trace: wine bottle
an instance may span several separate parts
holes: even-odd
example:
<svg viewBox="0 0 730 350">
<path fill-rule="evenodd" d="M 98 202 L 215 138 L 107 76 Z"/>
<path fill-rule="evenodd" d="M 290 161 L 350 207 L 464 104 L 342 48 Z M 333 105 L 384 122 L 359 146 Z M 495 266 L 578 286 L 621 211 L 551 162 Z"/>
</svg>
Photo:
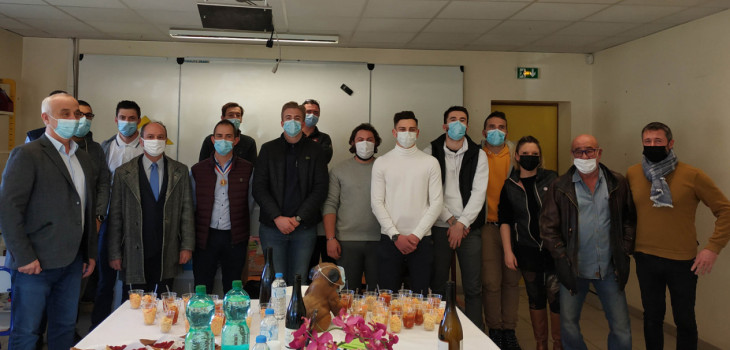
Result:
<svg viewBox="0 0 730 350">
<path fill-rule="evenodd" d="M 303 299 L 301 289 L 302 278 L 298 273 L 295 277 L 295 282 L 293 286 L 292 296 L 288 307 L 285 319 L 285 345 L 289 348 L 289 344 L 293 339 L 293 333 L 297 331 L 301 327 L 304 322 L 303 317 L 306 317 L 306 310 Z"/>
<path fill-rule="evenodd" d="M 275 268 L 273 260 L 273 247 L 268 247 L 265 252 L 265 265 L 263 269 L 260 284 L 259 303 L 269 303 L 271 298 L 272 292 L 272 284 L 275 279 Z"/>
<path fill-rule="evenodd" d="M 438 335 L 438 350 L 463 350 L 463 331 L 457 312 L 455 301 L 456 289 L 454 281 L 448 281 L 446 291 L 446 307 L 441 321 L 439 326 Z"/>
</svg>

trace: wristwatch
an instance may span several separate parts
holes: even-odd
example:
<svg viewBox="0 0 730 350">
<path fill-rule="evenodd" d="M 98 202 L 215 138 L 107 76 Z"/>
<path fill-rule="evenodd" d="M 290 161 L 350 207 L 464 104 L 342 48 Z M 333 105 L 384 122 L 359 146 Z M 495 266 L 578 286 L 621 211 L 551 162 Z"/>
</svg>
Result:
<svg viewBox="0 0 730 350">
<path fill-rule="evenodd" d="M 99 222 L 103 222 L 105 219 L 106 218 L 102 215 L 97 215 L 96 218 Z"/>
<path fill-rule="evenodd" d="M 295 220 L 300 223 L 301 223 L 302 219 L 300 216 L 295 216 Z"/>
<path fill-rule="evenodd" d="M 391 238 L 393 242 L 396 242 L 398 238 L 401 235 L 399 234 L 394 234 Z"/>
</svg>

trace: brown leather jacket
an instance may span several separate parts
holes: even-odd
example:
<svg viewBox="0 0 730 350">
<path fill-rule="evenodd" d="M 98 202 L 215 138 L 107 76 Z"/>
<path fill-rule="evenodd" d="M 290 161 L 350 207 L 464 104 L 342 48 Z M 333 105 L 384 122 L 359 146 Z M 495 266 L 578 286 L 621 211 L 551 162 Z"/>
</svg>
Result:
<svg viewBox="0 0 730 350">
<path fill-rule="evenodd" d="M 579 245 L 578 238 L 578 204 L 574 185 L 572 177 L 576 169 L 573 165 L 567 173 L 561 176 L 553 182 L 546 193 L 540 217 L 540 233 L 546 247 L 551 253 L 556 263 L 557 274 L 560 281 L 573 294 L 576 289 L 576 279 L 578 275 L 577 257 Z M 628 182 L 621 174 L 611 171 L 599 162 L 600 167 L 604 173 L 608 187 L 611 222 L 610 233 L 612 260 L 619 287 L 622 291 L 628 279 L 630 268 L 630 259 L 629 255 L 633 253 L 635 238 L 636 220 L 636 214 Z"/>
</svg>

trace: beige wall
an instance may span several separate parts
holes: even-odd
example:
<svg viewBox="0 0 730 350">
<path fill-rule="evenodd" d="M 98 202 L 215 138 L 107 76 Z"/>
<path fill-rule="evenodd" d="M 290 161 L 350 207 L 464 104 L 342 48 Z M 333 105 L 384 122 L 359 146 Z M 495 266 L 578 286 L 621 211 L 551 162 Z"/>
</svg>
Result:
<svg viewBox="0 0 730 350">
<path fill-rule="evenodd" d="M 640 129 L 650 121 L 662 121 L 671 127 L 676 141 L 674 148 L 679 160 L 703 169 L 726 194 L 730 194 L 730 179 L 728 175 L 727 152 L 730 148 L 730 119 L 728 115 L 728 82 L 730 78 L 730 34 L 730 10 L 722 13 L 684 25 L 596 54 L 593 75 L 593 129 L 604 149 L 603 161 L 621 172 L 641 159 Z M 711 274 L 700 278 L 698 284 L 696 311 L 700 338 L 722 349 L 730 349 L 730 340 L 726 318 L 730 313 L 730 303 L 726 297 L 730 288 L 730 253 L 726 252 L 720 255 Z M 697 214 L 698 240 L 702 249 L 714 227 L 714 219 L 707 207 L 701 204 Z M 631 305 L 641 309 L 639 288 L 633 275 L 627 290 Z M 667 310 L 667 321 L 672 322 L 671 311 Z"/>
<path fill-rule="evenodd" d="M 10 32 L 0 29 L 0 78 L 12 79 L 16 81 L 16 85 L 20 83 L 21 77 L 23 38 Z M 9 127 L 8 123 L 9 117 L 5 116 L 0 116 L 0 170 L 2 170 L 7 159 L 8 153 L 8 147 Z M 21 111 L 18 101 L 22 97 L 16 92 L 16 113 Z"/>
</svg>

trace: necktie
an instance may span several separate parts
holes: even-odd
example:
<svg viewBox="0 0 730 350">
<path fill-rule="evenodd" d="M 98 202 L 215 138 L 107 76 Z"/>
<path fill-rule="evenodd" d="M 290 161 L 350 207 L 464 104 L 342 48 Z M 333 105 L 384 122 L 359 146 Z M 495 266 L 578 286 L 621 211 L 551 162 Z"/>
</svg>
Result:
<svg viewBox="0 0 730 350">
<path fill-rule="evenodd" d="M 150 181 L 151 188 L 154 196 L 156 200 L 158 200 L 159 194 L 159 176 L 157 168 L 158 168 L 157 164 L 152 162 L 151 166 Z"/>
</svg>

